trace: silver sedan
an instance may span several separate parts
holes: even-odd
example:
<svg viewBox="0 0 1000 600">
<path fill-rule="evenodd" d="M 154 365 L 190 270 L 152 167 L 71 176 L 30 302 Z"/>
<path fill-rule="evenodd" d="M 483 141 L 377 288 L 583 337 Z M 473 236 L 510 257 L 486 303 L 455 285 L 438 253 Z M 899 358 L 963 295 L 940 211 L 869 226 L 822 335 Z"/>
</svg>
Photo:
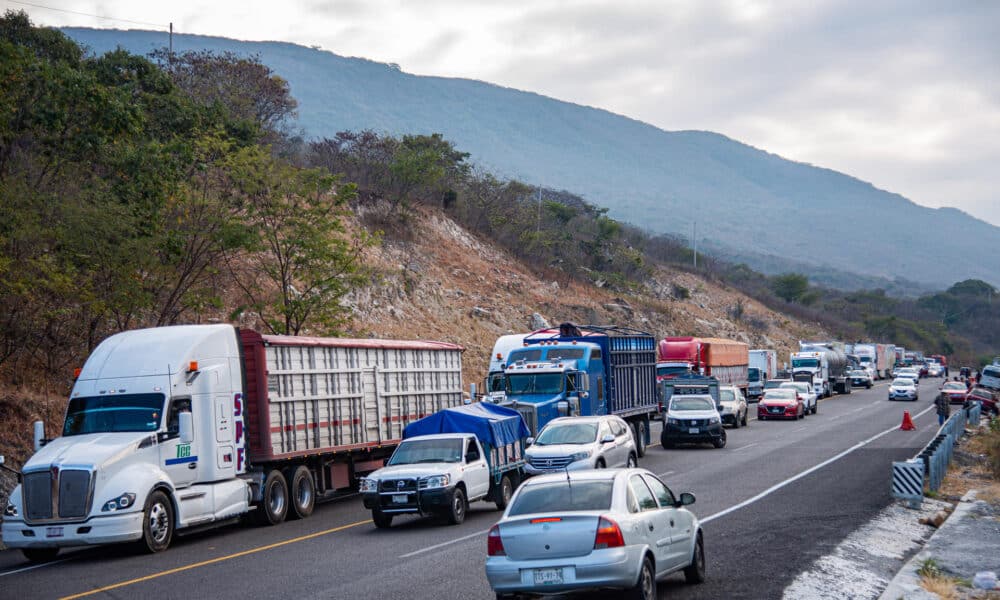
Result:
<svg viewBox="0 0 1000 600">
<path fill-rule="evenodd" d="M 657 580 L 682 570 L 688 583 L 701 583 L 706 576 L 703 537 L 697 517 L 685 507 L 696 500 L 689 492 L 676 497 L 660 479 L 645 469 L 632 468 L 564 472 L 529 479 L 519 487 L 500 521 L 489 530 L 487 545 L 486 576 L 498 599 L 517 594 L 550 594 L 593 589 L 614 588 L 628 590 L 631 597 L 649 600 L 656 598 Z"/>
</svg>

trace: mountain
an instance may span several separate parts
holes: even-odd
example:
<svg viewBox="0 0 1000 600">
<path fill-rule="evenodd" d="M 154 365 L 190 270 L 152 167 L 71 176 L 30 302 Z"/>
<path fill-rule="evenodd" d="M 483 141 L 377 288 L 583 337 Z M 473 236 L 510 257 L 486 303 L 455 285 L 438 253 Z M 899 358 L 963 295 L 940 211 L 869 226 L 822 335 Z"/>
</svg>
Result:
<svg viewBox="0 0 1000 600">
<path fill-rule="evenodd" d="M 667 131 L 617 114 L 478 81 L 407 74 L 395 66 L 286 43 L 239 41 L 216 37 L 174 35 L 176 51 L 208 49 L 256 56 L 287 80 L 298 103 L 299 124 L 309 138 L 328 137 L 339 131 L 369 129 L 390 133 L 441 133 L 477 162 L 502 176 L 515 177 L 530 183 L 578 193 L 619 220 L 636 224 L 653 233 L 666 233 L 689 237 L 696 222 L 699 248 L 709 248 L 762 269 L 780 264 L 798 265 L 815 281 L 836 270 L 840 286 L 849 272 L 904 284 L 906 279 L 937 287 L 972 277 L 1000 285 L 1000 275 L 985 258 L 1000 246 L 1000 229 L 953 208 L 929 209 L 842 173 L 786 159 L 715 133 L 703 131 Z M 62 31 L 99 54 L 119 46 L 141 55 L 165 45 L 168 37 L 161 32 L 67 28 Z"/>
</svg>

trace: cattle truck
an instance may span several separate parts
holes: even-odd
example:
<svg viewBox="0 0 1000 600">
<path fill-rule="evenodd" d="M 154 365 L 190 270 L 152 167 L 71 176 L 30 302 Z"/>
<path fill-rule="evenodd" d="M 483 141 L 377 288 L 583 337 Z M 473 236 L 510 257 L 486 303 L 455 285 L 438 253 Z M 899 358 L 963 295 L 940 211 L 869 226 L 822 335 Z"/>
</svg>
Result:
<svg viewBox="0 0 1000 600">
<path fill-rule="evenodd" d="M 406 424 L 445 408 L 462 404 L 461 364 L 462 346 L 440 342 L 339 339 L 264 335 L 226 325 L 185 325 L 128 331 L 108 337 L 90 355 L 71 389 L 60 437 L 43 441 L 36 423 L 36 452 L 21 469 L 20 482 L 11 495 L 1 528 L 5 545 L 21 549 L 29 560 L 51 560 L 62 547 L 136 541 L 149 552 L 165 551 L 175 534 L 224 523 L 249 513 L 261 524 L 278 524 L 288 516 L 304 519 L 312 513 L 315 501 L 354 487 L 359 474 L 377 470 L 399 442 Z"/>
<path fill-rule="evenodd" d="M 636 440 L 637 454 L 642 457 L 649 442 L 650 420 L 658 414 L 655 367 L 656 361 L 655 338 L 649 333 L 628 328 L 564 323 L 557 328 L 536 331 L 524 339 L 524 346 L 509 352 L 506 371 L 506 397 L 504 404 L 520 412 L 533 436 L 551 420 L 561 416 L 614 414 L 629 422 Z"/>
</svg>

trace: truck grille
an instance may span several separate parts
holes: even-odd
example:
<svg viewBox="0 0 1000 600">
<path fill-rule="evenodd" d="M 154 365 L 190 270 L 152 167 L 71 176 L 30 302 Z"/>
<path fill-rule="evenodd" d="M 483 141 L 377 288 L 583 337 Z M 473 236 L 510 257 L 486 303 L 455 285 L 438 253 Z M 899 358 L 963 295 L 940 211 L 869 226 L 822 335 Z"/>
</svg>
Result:
<svg viewBox="0 0 1000 600">
<path fill-rule="evenodd" d="M 73 469 L 59 470 L 57 469 L 23 474 L 23 499 L 25 507 L 25 516 L 27 521 L 52 521 L 75 520 L 85 518 L 90 511 L 92 498 L 91 484 L 93 475 L 89 470 Z"/>
<path fill-rule="evenodd" d="M 537 417 L 536 419 L 537 412 L 534 406 L 527 405 L 525 406 L 520 406 L 512 407 L 520 413 L 532 435 L 537 435 L 538 432 L 537 427 Z"/>
<path fill-rule="evenodd" d="M 387 492 L 391 493 L 396 492 L 409 492 L 417 490 L 417 484 L 416 479 L 408 478 L 406 479 L 391 479 L 383 480 L 380 485 L 380 490 L 383 492 Z"/>
</svg>

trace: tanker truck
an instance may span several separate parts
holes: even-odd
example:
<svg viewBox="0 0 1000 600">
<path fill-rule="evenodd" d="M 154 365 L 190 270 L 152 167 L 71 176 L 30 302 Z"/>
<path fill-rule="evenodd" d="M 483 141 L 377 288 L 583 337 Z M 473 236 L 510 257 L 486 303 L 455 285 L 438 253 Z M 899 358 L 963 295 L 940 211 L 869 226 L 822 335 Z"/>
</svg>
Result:
<svg viewBox="0 0 1000 600">
<path fill-rule="evenodd" d="M 851 394 L 850 382 L 847 376 L 848 358 L 841 345 L 837 342 L 807 342 L 799 341 L 800 351 L 791 354 L 792 377 L 794 381 L 801 381 L 811 383 L 818 397 L 829 397 L 833 391 L 844 394 Z"/>
</svg>

